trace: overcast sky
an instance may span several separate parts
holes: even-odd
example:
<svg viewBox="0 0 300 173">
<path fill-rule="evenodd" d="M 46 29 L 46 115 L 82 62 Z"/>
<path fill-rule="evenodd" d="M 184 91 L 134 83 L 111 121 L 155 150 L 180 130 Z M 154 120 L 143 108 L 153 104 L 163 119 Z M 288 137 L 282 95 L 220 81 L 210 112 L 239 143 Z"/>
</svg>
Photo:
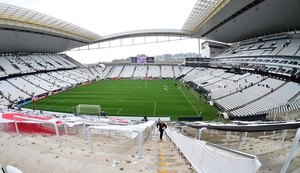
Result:
<svg viewBox="0 0 300 173">
<path fill-rule="evenodd" d="M 120 32 L 144 29 L 181 29 L 188 16 L 197 0 L 86 0 L 82 1 L 76 0 L 1 0 L 1 2 L 14 5 L 19 6 L 40 12 L 69 22 L 84 28 L 103 36 Z M 120 47 L 116 48 L 109 48 L 97 50 L 67 52 L 67 54 L 74 58 L 82 63 L 87 63 L 109 61 L 118 58 L 125 58 L 130 56 L 134 56 L 138 54 L 145 54 L 151 56 L 168 53 L 174 54 L 175 53 L 198 52 L 198 43 L 197 39 L 187 39 L 189 40 L 166 42 L 162 43 L 133 46 Z"/>
</svg>

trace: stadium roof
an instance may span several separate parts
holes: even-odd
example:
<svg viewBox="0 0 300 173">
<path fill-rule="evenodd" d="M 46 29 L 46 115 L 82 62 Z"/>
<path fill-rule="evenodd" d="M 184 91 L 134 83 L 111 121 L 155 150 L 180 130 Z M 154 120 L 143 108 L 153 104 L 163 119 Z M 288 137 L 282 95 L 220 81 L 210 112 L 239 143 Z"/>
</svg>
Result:
<svg viewBox="0 0 300 173">
<path fill-rule="evenodd" d="M 195 30 L 203 25 L 209 19 L 219 10 L 221 9 L 219 8 L 223 6 L 229 1 L 219 0 L 198 0 L 195 5 L 186 21 L 183 26 L 182 29 L 182 30 L 191 31 L 195 31 Z"/>
<path fill-rule="evenodd" d="M 42 52 L 55 53 L 65 51 L 77 47 L 83 46 L 87 44 L 91 43 L 98 39 L 100 36 L 96 34 L 85 29 L 65 21 L 49 16 L 39 12 L 34 11 L 24 8 L 2 3 L 0 3 L 0 36 L 1 40 L 0 45 L 0 53 L 35 52 Z"/>
<path fill-rule="evenodd" d="M 198 0 L 192 11 L 183 26 L 182 30 L 193 32 L 193 37 L 200 37 L 223 42 L 230 43 L 241 41 L 247 39 L 278 33 L 300 30 L 299 10 L 300 6 L 300 0 Z"/>
<path fill-rule="evenodd" d="M 3 24 L 8 25 L 20 27 L 30 28 L 34 30 L 40 30 L 70 37 L 85 42 L 91 42 L 99 38 L 100 36 L 83 28 L 59 19 L 44 14 L 39 12 L 34 11 L 24 8 L 2 3 L 0 5 L 0 24 L 3 25 Z"/>
</svg>

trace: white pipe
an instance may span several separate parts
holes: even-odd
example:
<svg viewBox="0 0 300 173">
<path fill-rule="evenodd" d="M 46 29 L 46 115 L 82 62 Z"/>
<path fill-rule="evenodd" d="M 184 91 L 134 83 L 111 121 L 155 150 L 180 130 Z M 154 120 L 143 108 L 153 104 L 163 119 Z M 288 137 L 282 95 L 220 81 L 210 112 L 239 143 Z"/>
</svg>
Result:
<svg viewBox="0 0 300 173">
<path fill-rule="evenodd" d="M 231 135 L 231 131 L 227 131 L 225 138 L 225 143 L 226 145 Z"/>
<path fill-rule="evenodd" d="M 67 123 L 63 122 L 64 132 L 65 130 L 65 135 L 68 135 L 66 124 Z"/>
<path fill-rule="evenodd" d="M 84 131 L 87 132 L 87 137 L 89 145 L 89 152 L 91 153 L 95 152 L 93 150 L 93 146 L 91 138 L 91 132 L 92 126 L 90 126 L 90 128 L 89 126 L 87 130 Z"/>
<path fill-rule="evenodd" d="M 275 133 L 276 133 L 274 129 L 273 134 L 271 137 L 271 139 L 275 139 Z"/>
<path fill-rule="evenodd" d="M 198 139 L 201 140 L 202 131 L 207 129 L 208 128 L 204 127 L 200 129 L 199 128 L 199 132 L 198 136 L 199 134 Z"/>
<path fill-rule="evenodd" d="M 280 172 L 280 173 L 284 173 L 286 172 L 289 165 L 292 159 L 295 156 L 297 148 L 300 138 L 300 128 L 298 128 L 297 132 L 294 139 L 291 149 L 285 162 Z"/>
<path fill-rule="evenodd" d="M 138 159 L 142 159 L 143 157 L 143 133 L 139 131 L 136 130 L 132 132 L 137 132 L 138 134 L 137 138 L 138 137 L 139 138 L 138 147 L 138 151 L 139 155 Z"/>
<path fill-rule="evenodd" d="M 282 136 L 281 145 L 285 144 L 284 143 L 284 141 L 286 137 L 287 133 L 287 129 L 283 130 Z"/>
<path fill-rule="evenodd" d="M 248 132 L 244 132 L 244 134 L 242 138 L 243 142 L 242 140 L 242 143 L 245 143 L 247 136 Z"/>
<path fill-rule="evenodd" d="M 239 151 L 240 146 L 242 138 L 244 134 L 244 132 L 240 132 L 239 140 L 237 146 L 237 150 Z"/>
<path fill-rule="evenodd" d="M 17 134 L 20 135 L 18 127 L 17 122 L 15 118 L 15 115 L 14 117 L 14 122 Z"/>
<path fill-rule="evenodd" d="M 57 141 L 60 148 L 62 145 L 59 133 L 57 124 L 55 123 L 57 122 L 52 121 L 48 121 L 44 120 L 36 119 L 28 117 L 19 116 L 15 115 L 17 116 L 14 116 L 14 121 L 16 130 L 19 135 L 19 131 L 17 123 L 16 118 L 24 119 L 25 120 L 29 120 L 31 121 L 44 123 L 53 124 L 54 126 L 57 138 Z"/>
</svg>

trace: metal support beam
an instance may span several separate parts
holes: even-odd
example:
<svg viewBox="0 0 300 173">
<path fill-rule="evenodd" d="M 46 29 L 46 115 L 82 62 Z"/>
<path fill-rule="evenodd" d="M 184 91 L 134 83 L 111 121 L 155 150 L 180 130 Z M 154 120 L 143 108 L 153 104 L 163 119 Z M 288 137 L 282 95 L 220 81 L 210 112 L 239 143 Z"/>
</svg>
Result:
<svg viewBox="0 0 300 173">
<path fill-rule="evenodd" d="M 231 131 L 227 131 L 225 138 L 225 143 L 226 145 L 231 135 Z"/>
<path fill-rule="evenodd" d="M 242 139 L 242 138 L 244 134 L 244 132 L 240 132 L 239 138 L 237 146 L 237 150 L 239 150 Z"/>
<path fill-rule="evenodd" d="M 282 131 L 282 136 L 281 145 L 285 144 L 284 143 L 285 137 L 286 139 L 287 130 L 288 129 Z"/>
<path fill-rule="evenodd" d="M 242 142 L 243 144 L 246 140 L 248 132 L 244 132 L 243 138 L 243 142 Z"/>
<path fill-rule="evenodd" d="M 18 116 L 14 116 L 14 122 L 17 134 L 20 135 L 20 133 L 18 127 L 16 118 L 23 119 L 23 120 L 27 120 L 37 122 L 44 123 L 53 124 L 54 126 L 57 139 L 57 141 L 60 148 L 62 145 L 62 144 L 59 133 L 58 126 L 56 123 L 57 122 L 52 121 L 40 120 L 28 117 Z M 66 130 L 65 133 L 66 134 L 67 134 Z M 65 125 L 64 122 L 63 125 Z"/>
<path fill-rule="evenodd" d="M 273 131 L 273 133 L 271 137 L 272 140 L 273 138 L 274 140 L 275 136 L 276 131 Z"/>
<path fill-rule="evenodd" d="M 198 52 L 199 50 L 198 54 L 199 52 L 199 58 L 201 55 L 201 47 L 200 38 L 198 38 Z"/>
</svg>

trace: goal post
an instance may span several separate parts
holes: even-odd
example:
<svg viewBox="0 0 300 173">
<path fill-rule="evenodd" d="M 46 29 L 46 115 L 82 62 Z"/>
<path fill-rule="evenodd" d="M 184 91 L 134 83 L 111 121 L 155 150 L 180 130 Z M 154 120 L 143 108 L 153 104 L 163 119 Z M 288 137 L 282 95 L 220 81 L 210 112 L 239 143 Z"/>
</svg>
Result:
<svg viewBox="0 0 300 173">
<path fill-rule="evenodd" d="M 94 115 L 100 115 L 101 111 L 101 106 L 99 105 L 82 104 L 81 104 L 80 104 L 76 106 L 76 113 L 79 114 Z"/>
</svg>

